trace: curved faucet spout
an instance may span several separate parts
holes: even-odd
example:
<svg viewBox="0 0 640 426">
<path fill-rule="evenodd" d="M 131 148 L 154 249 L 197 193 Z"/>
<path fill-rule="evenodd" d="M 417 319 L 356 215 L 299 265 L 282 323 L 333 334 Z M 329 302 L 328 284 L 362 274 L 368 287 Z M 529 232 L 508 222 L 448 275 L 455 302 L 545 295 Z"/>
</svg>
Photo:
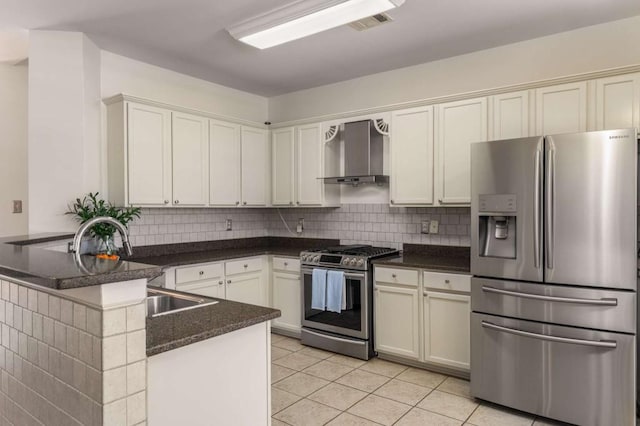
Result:
<svg viewBox="0 0 640 426">
<path fill-rule="evenodd" d="M 100 217 L 95 217 L 83 223 L 77 231 L 74 238 L 71 248 L 77 258 L 80 256 L 80 244 L 85 233 L 93 226 L 98 223 L 107 223 L 114 226 L 119 232 L 121 236 L 124 248 L 128 256 L 132 256 L 133 253 L 131 245 L 129 241 L 127 229 L 124 225 L 114 218 L 106 216 L 98 216 Z"/>
</svg>

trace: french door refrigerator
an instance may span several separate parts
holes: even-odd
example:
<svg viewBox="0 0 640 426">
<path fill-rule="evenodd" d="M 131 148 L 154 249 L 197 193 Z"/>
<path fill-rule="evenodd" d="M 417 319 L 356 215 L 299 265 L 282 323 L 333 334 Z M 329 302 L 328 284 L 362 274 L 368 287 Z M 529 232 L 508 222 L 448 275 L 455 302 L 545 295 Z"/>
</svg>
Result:
<svg viewBox="0 0 640 426">
<path fill-rule="evenodd" d="M 479 143 L 471 147 L 471 269 L 472 275 L 471 356 L 471 393 L 475 397 L 546 417 L 581 425 L 635 425 L 636 376 L 637 204 L 637 134 L 635 129 L 619 130 L 535 137 Z"/>
</svg>

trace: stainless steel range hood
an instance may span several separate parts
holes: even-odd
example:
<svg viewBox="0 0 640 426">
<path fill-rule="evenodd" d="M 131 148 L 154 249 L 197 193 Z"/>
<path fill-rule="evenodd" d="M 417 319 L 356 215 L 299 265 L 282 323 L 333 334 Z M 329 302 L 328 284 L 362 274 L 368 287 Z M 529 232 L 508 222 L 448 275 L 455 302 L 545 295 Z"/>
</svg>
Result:
<svg viewBox="0 0 640 426">
<path fill-rule="evenodd" d="M 383 154 L 384 148 L 383 139 L 383 135 L 376 130 L 373 120 L 364 120 L 353 122 L 343 123 L 340 127 L 341 134 L 344 144 L 344 176 L 332 177 L 325 177 L 323 182 L 333 184 L 348 184 L 355 185 L 367 183 L 383 184 L 389 182 L 389 177 L 383 174 Z"/>
</svg>

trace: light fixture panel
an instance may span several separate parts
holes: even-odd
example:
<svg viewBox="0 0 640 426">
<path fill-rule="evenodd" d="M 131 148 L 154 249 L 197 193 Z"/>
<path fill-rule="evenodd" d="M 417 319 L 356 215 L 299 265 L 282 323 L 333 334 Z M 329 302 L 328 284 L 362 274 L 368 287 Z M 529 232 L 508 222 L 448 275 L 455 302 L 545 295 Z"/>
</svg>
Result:
<svg viewBox="0 0 640 426">
<path fill-rule="evenodd" d="M 311 0 L 300 0 L 286 6 L 248 20 L 228 29 L 229 33 L 236 39 L 260 49 L 264 49 L 298 39 L 359 20 L 363 18 L 387 11 L 403 4 L 405 0 L 333 0 L 329 1 Z"/>
</svg>

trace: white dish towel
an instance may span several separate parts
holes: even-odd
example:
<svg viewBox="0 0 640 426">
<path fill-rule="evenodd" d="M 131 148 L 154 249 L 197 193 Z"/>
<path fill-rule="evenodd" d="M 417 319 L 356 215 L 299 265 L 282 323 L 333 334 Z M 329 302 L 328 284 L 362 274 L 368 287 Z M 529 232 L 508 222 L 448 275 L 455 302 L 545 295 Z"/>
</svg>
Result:
<svg viewBox="0 0 640 426">
<path fill-rule="evenodd" d="M 312 293 L 311 308 L 324 311 L 326 306 L 327 280 L 327 270 L 324 269 L 314 268 L 312 272 Z"/>
<path fill-rule="evenodd" d="M 333 312 L 340 313 L 343 308 L 346 294 L 344 271 L 339 271 L 329 270 L 327 273 L 327 297 L 326 302 L 327 310 Z"/>
</svg>

